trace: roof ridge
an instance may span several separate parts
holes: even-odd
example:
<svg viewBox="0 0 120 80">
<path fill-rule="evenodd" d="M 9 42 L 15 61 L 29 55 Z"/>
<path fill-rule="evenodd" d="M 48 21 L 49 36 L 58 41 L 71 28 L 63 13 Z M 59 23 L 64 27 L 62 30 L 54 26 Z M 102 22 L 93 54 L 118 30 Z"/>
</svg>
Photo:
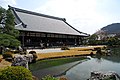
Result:
<svg viewBox="0 0 120 80">
<path fill-rule="evenodd" d="M 80 33 L 81 35 L 81 33 L 86 35 L 89 36 L 91 35 L 86 33 L 85 33 L 78 30 L 65 21 L 63 21 L 73 29 Z"/>
<path fill-rule="evenodd" d="M 26 13 L 39 16 L 50 18 L 59 20 L 66 21 L 66 19 L 65 18 L 61 18 L 49 15 L 39 13 L 35 12 L 22 9 L 13 7 L 9 5 L 7 6 L 11 9 L 14 9 L 16 11 Z"/>
</svg>

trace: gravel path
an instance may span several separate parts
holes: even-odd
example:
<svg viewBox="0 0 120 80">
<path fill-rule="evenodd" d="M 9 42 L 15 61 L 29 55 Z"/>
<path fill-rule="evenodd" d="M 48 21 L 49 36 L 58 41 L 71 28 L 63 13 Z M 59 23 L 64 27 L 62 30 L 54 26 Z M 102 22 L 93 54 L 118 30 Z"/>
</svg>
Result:
<svg viewBox="0 0 120 80">
<path fill-rule="evenodd" d="M 65 51 L 60 49 L 62 48 L 54 48 L 50 49 L 33 49 L 27 50 L 28 52 L 34 50 L 32 51 L 36 51 L 36 53 L 44 53 L 57 52 L 63 52 Z"/>
</svg>

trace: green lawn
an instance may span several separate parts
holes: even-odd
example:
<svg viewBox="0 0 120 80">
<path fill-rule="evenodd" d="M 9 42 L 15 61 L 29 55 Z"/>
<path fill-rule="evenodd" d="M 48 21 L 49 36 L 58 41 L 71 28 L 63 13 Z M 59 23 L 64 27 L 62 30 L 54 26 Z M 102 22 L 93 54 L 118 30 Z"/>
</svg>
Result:
<svg viewBox="0 0 120 80">
<path fill-rule="evenodd" d="M 29 64 L 29 67 L 31 71 L 34 71 L 46 68 L 54 66 L 56 66 L 68 63 L 78 61 L 85 59 L 89 59 L 86 57 L 74 57 L 70 58 L 62 58 L 52 59 L 44 60 L 40 60 L 35 63 Z"/>
</svg>

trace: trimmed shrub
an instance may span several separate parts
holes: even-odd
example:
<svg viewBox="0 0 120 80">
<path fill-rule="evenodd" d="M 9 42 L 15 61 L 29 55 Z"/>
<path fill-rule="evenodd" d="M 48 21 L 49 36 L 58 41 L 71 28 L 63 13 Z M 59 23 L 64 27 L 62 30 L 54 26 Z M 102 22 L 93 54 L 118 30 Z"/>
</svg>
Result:
<svg viewBox="0 0 120 80">
<path fill-rule="evenodd" d="M 97 47 L 99 48 L 94 48 L 94 50 L 98 51 L 95 53 L 100 54 L 102 55 L 101 48 Z"/>
<path fill-rule="evenodd" d="M 90 56 L 93 56 L 95 54 L 92 52 L 91 51 Z"/>
<path fill-rule="evenodd" d="M 10 67 L 5 68 L 1 70 L 0 71 L 0 80 L 33 80 L 32 77 L 32 73 L 27 69 L 23 67 L 19 66 L 12 66 Z"/>
<path fill-rule="evenodd" d="M 12 52 L 7 52 L 3 54 L 2 53 L 3 59 L 5 59 L 6 61 L 10 61 L 11 62 L 13 57 L 12 54 Z"/>
<path fill-rule="evenodd" d="M 9 52 L 5 52 L 3 55 L 3 58 L 9 57 L 13 57 L 12 56 L 13 53 L 11 51 L 7 51 Z"/>
<path fill-rule="evenodd" d="M 28 53 L 33 55 L 33 59 L 32 62 L 36 62 L 37 56 L 36 51 L 31 51 Z"/>
<path fill-rule="evenodd" d="M 63 46 L 62 48 L 61 46 L 61 50 L 70 50 L 67 46 Z"/>
<path fill-rule="evenodd" d="M 36 62 L 37 56 L 37 54 L 33 53 L 32 56 L 33 54 L 33 58 L 32 62 Z"/>
<path fill-rule="evenodd" d="M 29 54 L 31 54 L 35 53 L 36 55 L 36 51 L 30 51 Z"/>
<path fill-rule="evenodd" d="M 41 79 L 44 80 L 59 80 L 59 79 L 48 75 L 43 78 Z"/>
</svg>

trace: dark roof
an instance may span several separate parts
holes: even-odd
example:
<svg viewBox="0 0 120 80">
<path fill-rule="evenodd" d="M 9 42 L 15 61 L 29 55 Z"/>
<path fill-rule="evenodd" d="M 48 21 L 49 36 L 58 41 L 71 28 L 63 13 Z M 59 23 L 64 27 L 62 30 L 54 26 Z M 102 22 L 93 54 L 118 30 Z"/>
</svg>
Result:
<svg viewBox="0 0 120 80">
<path fill-rule="evenodd" d="M 19 25 L 15 27 L 17 28 L 16 29 L 20 30 L 29 31 L 41 32 L 52 33 L 62 34 L 75 35 L 84 36 L 88 36 L 88 34 L 84 33 L 81 32 L 77 30 L 67 23 L 65 18 L 61 18 L 48 15 L 38 13 L 34 12 L 21 9 L 9 6 L 9 9 L 11 9 L 15 17 L 15 23 Z"/>
</svg>

